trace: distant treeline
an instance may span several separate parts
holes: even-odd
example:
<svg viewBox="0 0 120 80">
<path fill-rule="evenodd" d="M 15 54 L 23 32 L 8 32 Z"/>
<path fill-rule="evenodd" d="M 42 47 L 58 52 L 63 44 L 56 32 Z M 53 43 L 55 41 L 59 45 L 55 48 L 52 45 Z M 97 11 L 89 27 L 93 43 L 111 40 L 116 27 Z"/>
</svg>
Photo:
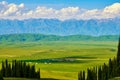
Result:
<svg viewBox="0 0 120 80">
<path fill-rule="evenodd" d="M 107 64 L 104 63 L 102 66 L 91 68 L 93 69 L 87 69 L 87 76 L 85 75 L 85 71 L 80 71 L 78 75 L 78 80 L 108 80 L 112 78 L 119 77 L 120 77 L 120 38 L 119 41 L 118 50 L 117 57 L 113 59 L 109 59 L 109 63 Z"/>
<path fill-rule="evenodd" d="M 39 41 L 116 41 L 120 38 L 119 37 L 118 35 L 110 35 L 102 36 L 98 36 L 94 37 L 96 36 L 81 35 L 74 35 L 64 36 L 50 35 L 35 34 L 7 34 L 9 35 L 5 34 L 7 35 L 0 35 L 0 42 L 24 42 L 28 41 L 26 42 L 30 41 L 28 42 Z"/>
<path fill-rule="evenodd" d="M 13 60 L 12 63 L 8 63 L 7 59 L 6 61 L 3 62 L 2 60 L 2 67 L 0 71 L 0 80 L 3 80 L 3 77 L 11 77 L 26 78 L 31 78 L 29 79 L 33 78 L 31 79 L 36 79 L 40 80 L 40 69 L 37 71 L 36 72 L 35 65 L 30 66 L 32 65 L 28 64 L 26 64 L 26 62 L 19 61 Z"/>
</svg>

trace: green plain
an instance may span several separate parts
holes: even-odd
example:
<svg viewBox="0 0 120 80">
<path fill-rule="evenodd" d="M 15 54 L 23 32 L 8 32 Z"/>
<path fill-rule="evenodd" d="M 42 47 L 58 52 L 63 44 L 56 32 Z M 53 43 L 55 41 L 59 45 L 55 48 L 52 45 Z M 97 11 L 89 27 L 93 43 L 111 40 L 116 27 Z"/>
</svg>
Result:
<svg viewBox="0 0 120 80">
<path fill-rule="evenodd" d="M 42 41 L 40 42 L 13 42 L 15 43 L 10 42 L 0 43 L 0 61 L 7 59 L 10 61 L 15 59 L 20 60 L 22 60 L 28 62 L 32 65 L 33 64 L 35 64 L 36 68 L 36 69 L 40 68 L 41 74 L 41 78 L 43 78 L 45 80 L 53 80 L 51 79 L 60 80 L 77 80 L 78 71 L 85 70 L 88 68 L 89 68 L 101 65 L 101 64 L 106 63 L 108 62 L 109 58 L 113 58 L 116 56 L 117 50 L 117 41 L 104 41 L 106 42 L 100 41 Z M 54 62 L 50 61 L 54 59 L 59 61 Z M 41 59 L 43 60 L 41 63 Z M 11 79 L 7 79 L 5 80 L 9 80 Z"/>
</svg>

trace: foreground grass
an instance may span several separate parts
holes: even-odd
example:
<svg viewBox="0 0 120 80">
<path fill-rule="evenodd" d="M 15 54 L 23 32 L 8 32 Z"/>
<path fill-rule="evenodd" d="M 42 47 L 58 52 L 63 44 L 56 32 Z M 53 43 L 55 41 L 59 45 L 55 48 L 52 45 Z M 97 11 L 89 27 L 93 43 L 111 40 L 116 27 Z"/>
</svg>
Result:
<svg viewBox="0 0 120 80">
<path fill-rule="evenodd" d="M 120 77 L 116 77 L 118 78 L 109 79 L 112 80 L 120 80 Z"/>
<path fill-rule="evenodd" d="M 100 65 L 107 62 L 109 58 L 114 58 L 115 55 L 116 57 L 117 49 L 117 42 L 78 42 L 70 41 L 72 42 L 62 41 L 56 41 L 54 42 L 39 42 L 21 43 L 0 43 L 0 61 L 7 59 L 10 61 L 14 59 L 27 61 L 28 62 L 31 64 L 35 64 L 36 65 L 36 69 L 39 68 L 41 69 L 41 77 L 44 79 L 55 79 L 65 80 L 63 79 L 72 80 L 77 80 L 77 76 L 79 71 L 82 70 L 86 70 L 86 69 L 91 67 Z M 61 59 L 56 62 L 51 62 L 53 61 L 48 62 L 48 60 L 52 60 L 53 59 Z M 65 59 L 73 60 L 73 62 L 64 60 Z M 41 62 L 41 59 L 45 60 Z"/>
<path fill-rule="evenodd" d="M 33 79 L 21 78 L 4 78 L 4 80 L 39 80 L 37 79 Z"/>
<path fill-rule="evenodd" d="M 46 78 L 38 79 L 34 79 L 22 78 L 4 78 L 4 80 L 60 80 L 58 79 Z"/>
</svg>

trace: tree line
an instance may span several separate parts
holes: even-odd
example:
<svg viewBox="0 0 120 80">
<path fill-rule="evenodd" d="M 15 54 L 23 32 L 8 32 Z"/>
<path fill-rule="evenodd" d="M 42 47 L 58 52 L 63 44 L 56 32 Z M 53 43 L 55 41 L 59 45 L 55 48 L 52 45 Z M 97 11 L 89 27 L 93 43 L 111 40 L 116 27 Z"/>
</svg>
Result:
<svg viewBox="0 0 120 80">
<path fill-rule="evenodd" d="M 87 72 L 86 74 L 85 71 L 80 71 L 78 74 L 78 80 L 108 80 L 115 77 L 120 77 L 120 40 L 119 38 L 118 48 L 117 57 L 113 59 L 109 59 L 109 60 L 108 64 L 106 64 L 104 63 L 103 65 L 98 67 L 94 67 L 90 69 L 88 67 Z"/>
<path fill-rule="evenodd" d="M 2 61 L 2 67 L 0 71 L 0 80 L 3 80 L 3 77 L 16 77 L 25 78 L 29 78 L 38 79 L 39 80 L 40 78 L 40 68 L 37 72 L 35 69 L 35 65 L 29 66 L 31 65 L 25 62 L 13 60 L 12 63 L 8 63 L 8 60 L 4 60 L 6 61 Z"/>
</svg>

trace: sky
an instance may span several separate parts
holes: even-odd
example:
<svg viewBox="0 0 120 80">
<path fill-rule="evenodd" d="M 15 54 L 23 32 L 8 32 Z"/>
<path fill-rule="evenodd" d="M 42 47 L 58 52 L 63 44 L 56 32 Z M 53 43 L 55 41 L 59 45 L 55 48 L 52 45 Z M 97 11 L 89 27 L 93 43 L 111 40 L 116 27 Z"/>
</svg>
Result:
<svg viewBox="0 0 120 80">
<path fill-rule="evenodd" d="M 111 18 L 120 17 L 120 0 L 0 0 L 0 19 L 21 19 L 38 18 L 47 18 L 49 19 L 54 18 L 62 20 L 71 19 L 102 19 Z"/>
<path fill-rule="evenodd" d="M 18 4 L 23 3 L 27 5 L 25 6 L 28 6 L 32 8 L 33 7 L 39 6 L 40 5 L 48 7 L 53 7 L 51 8 L 55 7 L 53 8 L 59 8 L 71 6 L 73 7 L 74 6 L 82 7 L 83 8 L 92 9 L 96 8 L 99 9 L 104 8 L 104 7 L 112 4 L 118 2 L 120 2 L 120 0 L 4 0 L 5 1 L 10 2 L 8 3 L 13 3 Z M 3 0 L 0 0 L 0 2 L 3 1 Z"/>
</svg>

